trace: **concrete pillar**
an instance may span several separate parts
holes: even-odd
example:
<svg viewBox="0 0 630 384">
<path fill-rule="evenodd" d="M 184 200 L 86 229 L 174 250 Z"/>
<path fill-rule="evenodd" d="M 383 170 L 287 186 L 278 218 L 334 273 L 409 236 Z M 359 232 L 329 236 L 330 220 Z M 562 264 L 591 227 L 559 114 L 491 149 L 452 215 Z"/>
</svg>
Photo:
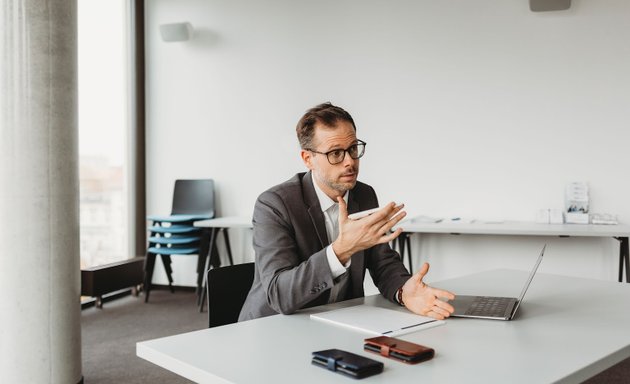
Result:
<svg viewBox="0 0 630 384">
<path fill-rule="evenodd" d="M 3 0 L 0 12 L 0 162 L 0 380 L 6 383 L 78 383 L 82 381 L 81 364 L 80 283 L 78 192 L 77 71 L 76 0 Z"/>
</svg>

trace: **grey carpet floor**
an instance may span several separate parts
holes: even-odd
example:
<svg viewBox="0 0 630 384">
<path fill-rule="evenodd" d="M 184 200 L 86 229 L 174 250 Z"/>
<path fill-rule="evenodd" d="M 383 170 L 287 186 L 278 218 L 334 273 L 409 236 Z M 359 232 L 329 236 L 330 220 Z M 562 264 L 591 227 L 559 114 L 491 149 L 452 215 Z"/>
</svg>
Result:
<svg viewBox="0 0 630 384">
<path fill-rule="evenodd" d="M 190 383 L 190 381 L 142 359 L 135 355 L 135 342 L 142 341 L 207 328 L 207 313 L 199 313 L 195 304 L 196 297 L 193 292 L 177 291 L 173 294 L 165 290 L 153 290 L 149 303 L 145 304 L 143 296 L 137 297 L 127 296 L 104 304 L 103 309 L 91 308 L 82 311 L 82 339 L 83 373 L 86 384 L 119 383 L 156 383 Z M 630 383 L 630 358 L 586 381 L 585 384 L 613 384 Z"/>
<path fill-rule="evenodd" d="M 84 383 L 89 384 L 114 383 L 192 383 L 179 376 L 136 356 L 135 349 L 136 342 L 207 328 L 207 312 L 199 313 L 194 292 L 177 291 L 173 294 L 166 290 L 152 290 L 149 303 L 144 304 L 144 296 L 135 297 L 129 296 L 104 303 L 103 309 L 89 308 L 82 311 L 82 350 Z"/>
</svg>

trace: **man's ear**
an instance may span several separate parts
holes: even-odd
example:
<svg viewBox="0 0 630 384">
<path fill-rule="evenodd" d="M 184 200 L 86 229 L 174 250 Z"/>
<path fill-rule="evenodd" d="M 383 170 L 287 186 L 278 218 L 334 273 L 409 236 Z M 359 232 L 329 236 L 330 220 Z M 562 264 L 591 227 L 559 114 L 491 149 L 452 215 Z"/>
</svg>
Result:
<svg viewBox="0 0 630 384">
<path fill-rule="evenodd" d="M 313 159 L 313 154 L 309 151 L 302 149 L 300 153 L 302 160 L 305 165 L 309 170 L 313 170 L 313 163 L 312 165 Z"/>
</svg>

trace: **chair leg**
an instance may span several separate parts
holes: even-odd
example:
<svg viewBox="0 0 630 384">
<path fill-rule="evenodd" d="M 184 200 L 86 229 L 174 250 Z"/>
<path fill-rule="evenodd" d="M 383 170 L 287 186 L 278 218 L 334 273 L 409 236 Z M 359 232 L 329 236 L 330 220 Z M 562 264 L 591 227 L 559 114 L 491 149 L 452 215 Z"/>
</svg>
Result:
<svg viewBox="0 0 630 384">
<path fill-rule="evenodd" d="M 155 264 L 156 254 L 151 253 L 147 253 L 145 260 L 144 271 L 144 283 L 145 299 L 145 303 L 148 302 L 149 297 L 151 288 L 151 282 Z"/>
<path fill-rule="evenodd" d="M 198 305 L 200 314 L 201 313 L 203 313 L 205 305 L 205 303 L 207 295 L 207 278 L 205 278 L 204 281 L 203 287 L 199 300 Z"/>
<path fill-rule="evenodd" d="M 173 281 L 172 274 L 171 259 L 169 255 L 160 255 L 162 260 L 165 271 L 166 272 L 169 283 L 169 288 L 172 294 L 173 292 L 174 294 Z"/>
</svg>

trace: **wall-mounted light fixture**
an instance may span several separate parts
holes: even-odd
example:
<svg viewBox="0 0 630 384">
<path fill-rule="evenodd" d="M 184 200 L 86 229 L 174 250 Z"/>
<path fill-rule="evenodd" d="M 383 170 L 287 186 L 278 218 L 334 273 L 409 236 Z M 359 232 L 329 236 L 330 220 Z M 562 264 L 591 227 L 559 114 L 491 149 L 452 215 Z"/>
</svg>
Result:
<svg viewBox="0 0 630 384">
<path fill-rule="evenodd" d="M 530 8 L 531 11 L 536 12 L 552 11 L 565 10 L 569 9 L 571 5 L 571 0 L 529 0 Z"/>
<path fill-rule="evenodd" d="M 194 32 L 193 26 L 188 22 L 181 22 L 177 23 L 161 24 L 159 27 L 161 35 L 163 41 L 168 42 L 178 42 L 190 40 L 193 36 Z"/>
</svg>

